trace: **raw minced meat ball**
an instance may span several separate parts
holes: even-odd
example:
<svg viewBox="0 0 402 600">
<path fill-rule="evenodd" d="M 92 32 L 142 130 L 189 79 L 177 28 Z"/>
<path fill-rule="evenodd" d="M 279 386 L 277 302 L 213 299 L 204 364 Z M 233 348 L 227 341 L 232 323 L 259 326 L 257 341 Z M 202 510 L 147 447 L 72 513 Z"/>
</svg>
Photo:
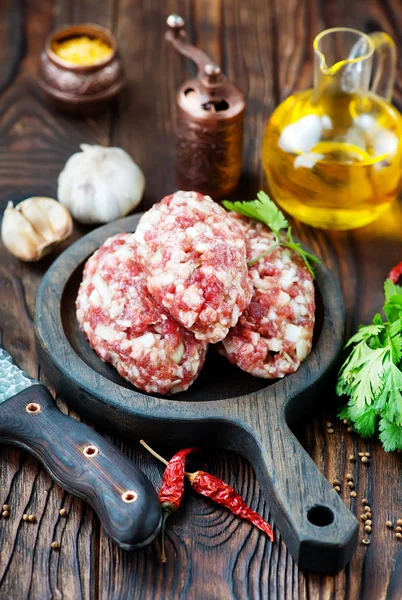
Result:
<svg viewBox="0 0 402 600">
<path fill-rule="evenodd" d="M 236 326 L 232 328 L 220 347 L 220 351 L 226 355 L 232 363 L 255 376 L 266 378 L 280 378 L 297 370 L 300 364 L 311 351 L 315 316 L 314 280 L 300 256 L 285 247 L 279 247 L 260 260 L 249 268 L 249 276 L 253 286 L 253 296 L 250 304 L 241 316 Z M 251 261 L 272 246 L 275 241 L 273 233 L 263 224 L 230 212 L 232 220 L 240 225 L 246 236 L 247 260 Z"/>
<path fill-rule="evenodd" d="M 133 236 L 138 243 L 136 251 L 138 260 L 143 266 L 147 274 L 147 285 L 150 292 L 169 312 L 182 325 L 193 332 L 198 339 L 214 343 L 222 340 L 236 323 L 251 299 L 251 289 L 247 273 L 245 239 L 243 231 L 221 206 L 199 193 L 180 191 L 166 197 L 143 215 Z"/>
<path fill-rule="evenodd" d="M 167 311 L 155 301 L 148 291 L 143 270 L 134 255 L 135 243 L 132 234 L 121 234 L 107 240 L 87 262 L 76 302 L 78 321 L 91 346 L 103 360 L 112 364 L 123 377 L 139 388 L 151 393 L 173 394 L 187 389 L 195 380 L 203 365 L 208 344 L 197 340 L 193 334 L 185 329 L 169 315 Z"/>
</svg>

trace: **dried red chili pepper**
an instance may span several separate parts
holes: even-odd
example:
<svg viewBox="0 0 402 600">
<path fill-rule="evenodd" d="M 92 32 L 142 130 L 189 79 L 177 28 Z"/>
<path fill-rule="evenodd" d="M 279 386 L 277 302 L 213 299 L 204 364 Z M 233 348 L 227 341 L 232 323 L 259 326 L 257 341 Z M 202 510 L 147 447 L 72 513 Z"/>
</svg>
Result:
<svg viewBox="0 0 402 600">
<path fill-rule="evenodd" d="M 249 521 L 267 534 L 272 542 L 274 541 L 274 535 L 271 526 L 257 513 L 248 507 L 239 494 L 230 486 L 218 478 L 204 471 L 198 471 L 194 473 L 186 473 L 187 476 L 193 489 L 200 494 L 210 498 L 216 502 L 226 507 L 238 516 Z"/>
<path fill-rule="evenodd" d="M 185 464 L 187 456 L 198 448 L 188 448 L 180 451 L 173 456 L 167 465 L 163 477 L 159 497 L 163 513 L 162 530 L 162 547 L 161 558 L 162 562 L 166 562 L 165 545 L 164 541 L 165 535 L 165 525 L 168 517 L 179 509 L 184 492 Z"/>
<path fill-rule="evenodd" d="M 392 279 L 393 283 L 397 284 L 399 279 L 402 275 L 402 261 L 395 266 L 391 270 L 388 275 L 388 279 Z"/>
</svg>

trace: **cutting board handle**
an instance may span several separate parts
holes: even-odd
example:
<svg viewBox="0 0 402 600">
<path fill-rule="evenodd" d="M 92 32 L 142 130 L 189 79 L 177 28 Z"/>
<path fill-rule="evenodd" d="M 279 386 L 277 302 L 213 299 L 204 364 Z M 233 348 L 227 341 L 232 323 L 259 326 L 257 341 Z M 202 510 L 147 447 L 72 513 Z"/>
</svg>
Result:
<svg viewBox="0 0 402 600">
<path fill-rule="evenodd" d="M 358 530 L 358 522 L 339 496 L 319 470 L 311 458 L 288 427 L 283 412 L 279 407 L 271 406 L 267 403 L 266 407 L 259 410 L 255 420 L 247 429 L 249 435 L 245 435 L 244 422 L 237 422 L 243 431 L 238 438 L 242 447 L 237 449 L 251 462 L 275 522 L 290 552 L 298 564 L 300 568 L 318 572 L 335 573 L 341 570 L 350 560 L 356 547 Z"/>
<path fill-rule="evenodd" d="M 112 444 L 85 424 L 59 411 L 46 387 L 36 384 L 6 400 L 0 406 L 0 441 L 20 446 L 27 450 L 40 460 L 55 481 L 68 491 L 88 502 L 98 514 L 105 531 L 121 548 L 128 550 L 143 547 L 152 541 L 158 533 L 161 522 L 161 509 L 157 495 L 151 483 L 134 463 Z"/>
</svg>

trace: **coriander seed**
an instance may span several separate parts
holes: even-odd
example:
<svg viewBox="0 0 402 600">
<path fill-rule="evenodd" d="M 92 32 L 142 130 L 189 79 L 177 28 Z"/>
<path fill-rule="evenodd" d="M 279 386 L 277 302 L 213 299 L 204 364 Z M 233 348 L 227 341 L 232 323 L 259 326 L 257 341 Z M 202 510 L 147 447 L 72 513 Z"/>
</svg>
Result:
<svg viewBox="0 0 402 600">
<path fill-rule="evenodd" d="M 331 422 L 327 422 L 326 424 L 327 428 L 331 428 L 333 424 Z"/>
<path fill-rule="evenodd" d="M 348 482 L 348 487 L 351 489 L 355 488 L 354 487 L 354 483 L 351 481 Z"/>
<path fill-rule="evenodd" d="M 332 485 L 340 485 L 341 482 L 339 480 L 335 479 L 334 479 L 332 483 L 334 484 Z"/>
<path fill-rule="evenodd" d="M 356 498 L 357 494 L 355 491 L 351 491 L 350 494 L 350 496 L 354 498 L 355 496 Z"/>
<path fill-rule="evenodd" d="M 395 538 L 398 539 L 402 539 L 402 533 L 398 532 L 396 533 L 395 534 Z"/>
<path fill-rule="evenodd" d="M 9 511 L 9 507 L 10 508 L 8 504 L 4 504 L 2 507 L 3 511 Z"/>
<path fill-rule="evenodd" d="M 350 455 L 349 458 L 350 461 L 353 462 L 357 459 L 355 457 L 354 455 Z"/>
<path fill-rule="evenodd" d="M 402 532 L 402 528 L 401 526 L 397 526 L 395 529 L 396 532 Z"/>
<path fill-rule="evenodd" d="M 2 516 L 5 518 L 8 518 L 9 516 L 9 511 L 5 510 L 2 512 Z"/>
<path fill-rule="evenodd" d="M 367 464 L 369 461 L 368 457 L 364 456 L 361 458 L 361 462 L 365 464 Z"/>
<path fill-rule="evenodd" d="M 25 513 L 24 513 L 22 517 L 23 521 L 28 521 L 29 519 L 29 515 Z"/>
<path fill-rule="evenodd" d="M 366 514 L 368 519 L 371 519 L 372 517 L 372 516 L 371 512 L 367 512 Z"/>
<path fill-rule="evenodd" d="M 364 528 L 367 533 L 371 533 L 372 529 L 371 526 L 367 525 L 366 524 L 365 528 Z"/>
<path fill-rule="evenodd" d="M 372 521 L 369 519 L 367 519 L 365 524 L 370 526 L 372 525 Z"/>
<path fill-rule="evenodd" d="M 368 499 L 364 498 L 362 500 L 362 504 L 364 505 L 368 505 L 369 502 Z"/>
<path fill-rule="evenodd" d="M 68 514 L 66 509 L 65 508 L 61 508 L 59 512 L 60 516 L 64 517 L 68 516 L 66 515 Z"/>
<path fill-rule="evenodd" d="M 31 514 L 28 517 L 29 522 L 33 523 L 34 521 L 35 523 L 36 519 L 35 515 Z"/>
<path fill-rule="evenodd" d="M 361 518 L 361 520 L 365 522 L 366 520 L 367 522 L 367 516 L 366 514 L 362 514 L 360 518 Z"/>
<path fill-rule="evenodd" d="M 53 541 L 51 544 L 51 548 L 54 550 L 59 549 L 60 547 L 59 543 L 57 541 Z"/>
<path fill-rule="evenodd" d="M 363 544 L 368 545 L 370 544 L 370 539 L 368 538 L 363 538 L 362 541 Z"/>
<path fill-rule="evenodd" d="M 385 523 L 387 528 L 392 528 L 393 526 L 392 521 L 388 520 L 387 519 L 386 523 Z"/>
<path fill-rule="evenodd" d="M 353 474 L 349 473 L 347 474 L 346 475 L 346 479 L 349 480 L 353 480 L 354 478 Z"/>
<path fill-rule="evenodd" d="M 341 489 L 340 486 L 334 486 L 334 490 L 338 493 L 340 493 Z"/>
<path fill-rule="evenodd" d="M 396 524 L 396 525 L 401 526 L 402 526 L 402 519 L 397 519 Z"/>
<path fill-rule="evenodd" d="M 363 452 L 359 452 L 358 455 L 359 457 L 363 457 L 364 455 L 364 453 Z"/>
<path fill-rule="evenodd" d="M 333 434 L 334 433 L 334 429 L 332 428 L 328 428 L 327 431 L 329 434 Z"/>
<path fill-rule="evenodd" d="M 368 458 L 371 456 L 370 452 L 366 452 L 364 453 L 365 457 L 369 457 Z"/>
<path fill-rule="evenodd" d="M 343 424 L 347 425 L 348 424 L 348 420 L 346 419 L 347 418 L 343 419 Z"/>
<path fill-rule="evenodd" d="M 348 427 L 347 430 L 347 432 L 351 433 L 353 430 L 353 428 L 352 427 Z"/>
</svg>

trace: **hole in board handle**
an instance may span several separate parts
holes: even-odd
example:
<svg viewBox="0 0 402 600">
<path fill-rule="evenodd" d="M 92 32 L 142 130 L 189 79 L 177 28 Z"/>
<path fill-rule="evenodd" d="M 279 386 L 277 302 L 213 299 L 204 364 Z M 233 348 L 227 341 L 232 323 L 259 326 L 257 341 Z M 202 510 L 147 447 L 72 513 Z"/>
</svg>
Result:
<svg viewBox="0 0 402 600">
<path fill-rule="evenodd" d="M 307 517 L 310 523 L 318 527 L 324 527 L 329 525 L 333 522 L 334 518 L 334 514 L 332 510 L 325 506 L 320 505 L 316 505 L 308 510 Z"/>
<path fill-rule="evenodd" d="M 41 413 L 42 408 L 38 403 L 29 403 L 26 407 L 26 411 L 31 414 L 38 414 L 40 411 Z"/>
<path fill-rule="evenodd" d="M 91 445 L 87 446 L 83 449 L 84 456 L 85 455 L 89 457 L 92 457 L 98 454 L 99 453 L 99 449 L 95 446 Z"/>
<path fill-rule="evenodd" d="M 137 500 L 138 496 L 138 494 L 134 491 L 129 490 L 129 491 L 124 492 L 121 497 L 122 497 L 122 500 L 127 503 L 135 502 Z"/>
</svg>

